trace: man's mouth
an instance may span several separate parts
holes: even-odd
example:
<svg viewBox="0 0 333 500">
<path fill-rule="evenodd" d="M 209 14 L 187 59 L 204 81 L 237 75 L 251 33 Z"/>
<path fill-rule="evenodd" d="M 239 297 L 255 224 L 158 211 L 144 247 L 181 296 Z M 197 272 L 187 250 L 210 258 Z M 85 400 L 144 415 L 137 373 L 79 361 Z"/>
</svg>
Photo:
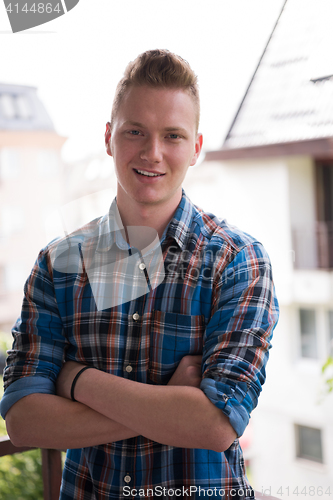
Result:
<svg viewBox="0 0 333 500">
<path fill-rule="evenodd" d="M 165 175 L 166 174 L 160 173 L 155 173 L 143 170 L 134 169 L 138 174 L 149 177 L 157 177 Z"/>
</svg>

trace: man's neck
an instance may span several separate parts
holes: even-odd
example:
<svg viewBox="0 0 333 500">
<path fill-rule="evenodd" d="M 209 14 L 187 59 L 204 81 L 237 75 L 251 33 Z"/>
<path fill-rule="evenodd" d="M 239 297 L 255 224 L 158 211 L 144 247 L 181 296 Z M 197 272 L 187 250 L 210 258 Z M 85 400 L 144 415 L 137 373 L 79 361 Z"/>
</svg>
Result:
<svg viewBox="0 0 333 500">
<path fill-rule="evenodd" d="M 152 228 L 157 232 L 160 239 L 166 227 L 172 218 L 181 200 L 182 193 L 180 193 L 163 203 L 149 204 L 138 203 L 134 200 L 124 200 L 120 193 L 117 194 L 117 206 L 124 226 L 134 226 L 138 227 L 142 226 Z"/>
</svg>

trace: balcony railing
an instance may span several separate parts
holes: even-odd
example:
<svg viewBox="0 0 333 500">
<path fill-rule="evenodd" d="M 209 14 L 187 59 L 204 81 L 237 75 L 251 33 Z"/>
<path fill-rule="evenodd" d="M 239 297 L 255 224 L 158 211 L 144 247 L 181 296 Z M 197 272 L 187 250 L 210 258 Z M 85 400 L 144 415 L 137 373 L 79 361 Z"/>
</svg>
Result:
<svg viewBox="0 0 333 500">
<path fill-rule="evenodd" d="M 42 470 L 44 494 L 44 500 L 59 500 L 60 487 L 62 474 L 61 451 L 50 449 L 41 449 L 42 457 Z M 8 436 L 0 437 L 0 457 L 7 455 L 24 452 L 35 448 L 23 447 L 15 447 Z M 257 492 L 255 492 L 255 496 L 256 500 L 282 500 Z"/>
<path fill-rule="evenodd" d="M 61 451 L 49 449 L 41 449 L 42 457 L 42 472 L 43 480 L 44 500 L 59 500 L 59 496 L 62 474 Z M 8 436 L 2 436 L 0 439 L 0 457 L 17 453 L 24 452 L 35 448 L 23 447 L 15 447 Z"/>
<path fill-rule="evenodd" d="M 293 243 L 293 253 L 294 267 L 297 269 L 333 269 L 333 222 L 314 222 L 311 226 L 294 228 L 292 233 Z"/>
</svg>

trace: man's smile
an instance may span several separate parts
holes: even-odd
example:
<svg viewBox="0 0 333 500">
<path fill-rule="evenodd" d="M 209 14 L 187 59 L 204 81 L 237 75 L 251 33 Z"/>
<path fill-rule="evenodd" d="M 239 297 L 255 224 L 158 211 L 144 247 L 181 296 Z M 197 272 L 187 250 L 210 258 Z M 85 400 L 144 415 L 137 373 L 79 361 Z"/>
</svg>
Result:
<svg viewBox="0 0 333 500">
<path fill-rule="evenodd" d="M 144 176 L 151 177 L 160 177 L 166 175 L 163 173 L 157 173 L 149 171 L 144 170 L 134 169 L 136 173 L 137 173 Z"/>
</svg>

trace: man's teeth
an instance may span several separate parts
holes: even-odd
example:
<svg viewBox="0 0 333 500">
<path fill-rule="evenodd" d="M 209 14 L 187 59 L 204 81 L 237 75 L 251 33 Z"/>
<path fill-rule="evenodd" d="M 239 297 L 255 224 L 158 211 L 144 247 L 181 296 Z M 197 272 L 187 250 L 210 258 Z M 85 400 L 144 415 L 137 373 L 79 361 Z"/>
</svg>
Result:
<svg viewBox="0 0 333 500">
<path fill-rule="evenodd" d="M 155 176 L 159 176 L 163 174 L 158 174 L 150 172 L 138 170 L 135 170 L 142 175 L 154 177 Z"/>
</svg>

